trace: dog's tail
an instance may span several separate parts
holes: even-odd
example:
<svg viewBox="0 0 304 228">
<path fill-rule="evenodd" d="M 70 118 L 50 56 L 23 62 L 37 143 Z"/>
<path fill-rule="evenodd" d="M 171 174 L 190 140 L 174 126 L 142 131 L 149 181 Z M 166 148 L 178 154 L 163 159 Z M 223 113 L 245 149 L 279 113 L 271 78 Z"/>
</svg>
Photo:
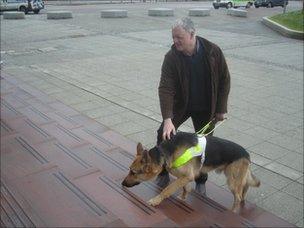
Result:
<svg viewBox="0 0 304 228">
<path fill-rule="evenodd" d="M 248 169 L 247 176 L 247 181 L 246 181 L 249 186 L 255 187 L 259 187 L 261 183 L 260 182 L 260 181 L 257 177 L 253 175 L 250 169 Z"/>
</svg>

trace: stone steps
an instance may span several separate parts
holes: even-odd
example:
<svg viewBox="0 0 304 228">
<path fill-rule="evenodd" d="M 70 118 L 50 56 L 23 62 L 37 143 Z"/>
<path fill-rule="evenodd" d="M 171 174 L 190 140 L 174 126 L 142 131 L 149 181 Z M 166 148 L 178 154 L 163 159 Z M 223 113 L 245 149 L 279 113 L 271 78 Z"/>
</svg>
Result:
<svg viewBox="0 0 304 228">
<path fill-rule="evenodd" d="M 153 182 L 146 182 L 132 188 L 125 188 L 121 186 L 121 182 L 128 172 L 128 168 L 135 155 L 136 144 L 115 132 L 58 101 L 50 98 L 40 91 L 2 74 L 1 81 L 1 208 L 1 226 L 48 227 L 61 227 L 65 226 L 74 227 L 82 226 L 153 227 L 199 226 L 220 227 L 293 226 L 283 220 L 248 202 L 238 215 L 226 209 L 232 205 L 232 194 L 208 181 L 207 196 L 204 197 L 192 191 L 186 201 L 179 200 L 176 194 L 165 200 L 157 207 L 152 207 L 145 202 L 157 194 L 162 190 Z"/>
</svg>

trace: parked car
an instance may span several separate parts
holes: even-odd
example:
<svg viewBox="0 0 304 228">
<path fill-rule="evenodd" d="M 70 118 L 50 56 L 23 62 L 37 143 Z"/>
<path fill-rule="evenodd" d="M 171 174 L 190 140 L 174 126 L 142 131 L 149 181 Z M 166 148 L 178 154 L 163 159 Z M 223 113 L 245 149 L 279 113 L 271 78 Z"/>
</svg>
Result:
<svg viewBox="0 0 304 228">
<path fill-rule="evenodd" d="M 256 8 L 263 7 L 269 7 L 280 6 L 284 7 L 284 1 L 286 1 L 286 5 L 288 5 L 288 0 L 255 0 L 254 4 Z"/>
<path fill-rule="evenodd" d="M 234 8 L 241 7 L 251 8 L 249 7 L 253 5 L 253 0 L 214 0 L 213 2 L 213 6 L 215 9 L 219 9 L 221 7 L 229 8 L 234 7 Z"/>
<path fill-rule="evenodd" d="M 41 9 L 44 9 L 44 2 L 41 0 L 33 0 L 31 1 L 31 5 L 32 11 L 36 14 L 38 14 Z"/>
<path fill-rule="evenodd" d="M 0 0 L 0 11 L 22 11 L 27 14 L 28 12 L 32 11 L 36 14 L 38 14 L 40 10 L 44 8 L 44 2 L 41 0 Z"/>
</svg>

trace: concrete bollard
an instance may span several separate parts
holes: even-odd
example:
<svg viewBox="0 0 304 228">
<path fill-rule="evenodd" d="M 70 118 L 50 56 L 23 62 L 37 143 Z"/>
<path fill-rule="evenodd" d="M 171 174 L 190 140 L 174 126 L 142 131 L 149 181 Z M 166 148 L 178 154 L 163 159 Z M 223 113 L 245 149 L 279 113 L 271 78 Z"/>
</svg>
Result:
<svg viewBox="0 0 304 228">
<path fill-rule="evenodd" d="M 25 19 L 25 13 L 23 12 L 3 12 L 3 19 Z"/>
<path fill-rule="evenodd" d="M 231 8 L 227 10 L 227 15 L 235 16 L 240 17 L 247 17 L 247 12 L 246 10 L 238 9 L 233 9 Z"/>
<path fill-rule="evenodd" d="M 148 15 L 151 16 L 174 16 L 174 11 L 172 9 L 164 8 L 152 8 L 154 9 L 149 9 L 148 11 Z"/>
<path fill-rule="evenodd" d="M 210 16 L 210 9 L 198 8 L 194 9 L 189 9 L 189 16 Z"/>
<path fill-rule="evenodd" d="M 111 10 L 102 10 L 101 13 L 101 17 L 104 18 L 123 18 L 127 17 L 127 15 L 128 11 L 126 10 L 119 10 L 113 9 Z"/>
<path fill-rule="evenodd" d="M 47 19 L 68 19 L 72 18 L 72 12 L 70 11 L 49 11 L 51 12 L 47 12 Z"/>
</svg>

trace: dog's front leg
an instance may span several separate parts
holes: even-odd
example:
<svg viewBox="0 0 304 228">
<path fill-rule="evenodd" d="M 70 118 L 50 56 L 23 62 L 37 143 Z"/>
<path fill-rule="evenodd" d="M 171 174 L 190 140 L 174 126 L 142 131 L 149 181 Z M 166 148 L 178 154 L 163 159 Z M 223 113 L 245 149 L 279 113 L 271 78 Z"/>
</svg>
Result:
<svg viewBox="0 0 304 228">
<path fill-rule="evenodd" d="M 191 186 L 188 184 L 186 184 L 183 188 L 183 190 L 180 196 L 178 197 L 182 200 L 185 200 L 186 199 L 188 194 L 191 190 Z"/>
<path fill-rule="evenodd" d="M 149 200 L 148 203 L 149 204 L 152 206 L 156 206 L 160 204 L 162 201 L 163 200 L 169 197 L 178 189 L 183 187 L 187 185 L 191 180 L 189 177 L 183 177 L 176 179 L 174 182 L 169 185 L 164 189 L 163 189 L 161 193 L 155 197 Z"/>
</svg>

